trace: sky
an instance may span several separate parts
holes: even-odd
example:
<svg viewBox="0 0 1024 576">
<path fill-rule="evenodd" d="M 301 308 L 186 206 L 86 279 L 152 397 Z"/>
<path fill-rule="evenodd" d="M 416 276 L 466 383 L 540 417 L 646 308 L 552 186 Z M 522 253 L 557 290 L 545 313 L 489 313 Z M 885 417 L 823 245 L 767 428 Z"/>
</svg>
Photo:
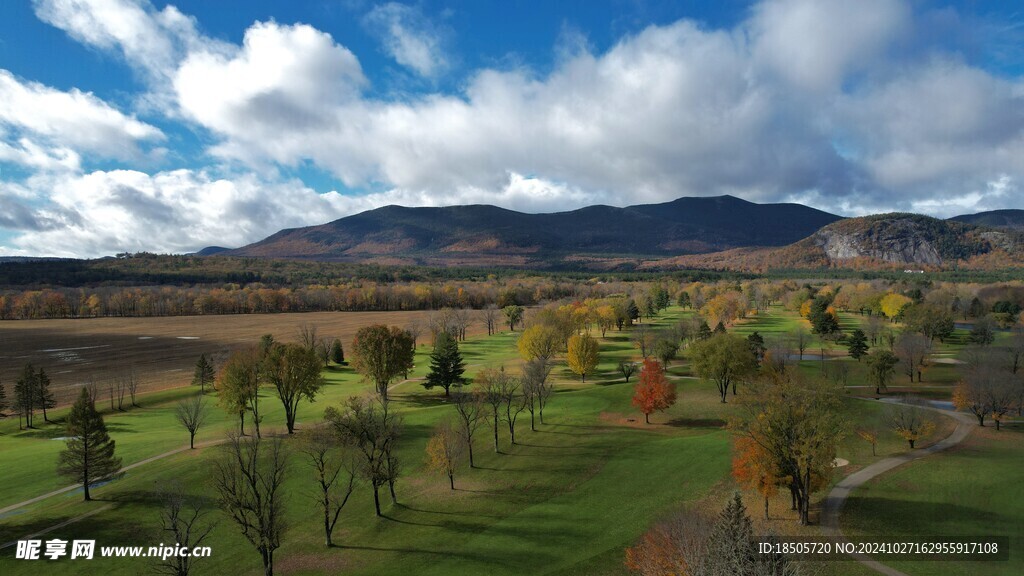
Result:
<svg viewBox="0 0 1024 576">
<path fill-rule="evenodd" d="M 483 203 L 529 212 L 564 211 L 596 203 L 620 206 L 726 193 L 755 202 L 798 202 L 847 216 L 907 210 L 941 217 L 1000 208 L 1024 208 L 1024 5 L 1007 1 L 841 0 L 683 1 L 623 0 L 383 2 L 364 0 L 5 0 L 0 3 L 0 255 L 90 257 L 140 251 L 183 254 L 210 245 L 238 247 L 289 227 L 314 225 L 384 205 L 430 206 Z"/>
</svg>

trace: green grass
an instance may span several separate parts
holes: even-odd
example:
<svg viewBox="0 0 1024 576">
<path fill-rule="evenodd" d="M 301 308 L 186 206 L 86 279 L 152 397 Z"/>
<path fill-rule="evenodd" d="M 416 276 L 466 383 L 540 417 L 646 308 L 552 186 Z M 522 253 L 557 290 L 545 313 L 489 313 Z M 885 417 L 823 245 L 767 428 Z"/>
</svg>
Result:
<svg viewBox="0 0 1024 576">
<path fill-rule="evenodd" d="M 374 518 L 370 488 L 359 486 L 335 533 L 336 548 L 325 549 L 310 492 L 314 489 L 307 464 L 296 454 L 287 487 L 290 529 L 276 558 L 279 573 L 298 574 L 483 574 L 622 575 L 623 550 L 664 514 L 706 498 L 715 499 L 731 492 L 729 434 L 723 427 L 735 408 L 719 402 L 715 385 L 693 378 L 683 354 L 667 370 L 678 389 L 678 403 L 646 426 L 631 404 L 632 388 L 616 369 L 620 361 L 641 359 L 625 331 L 610 330 L 601 341 L 601 363 L 585 383 L 561 364 L 553 370 L 557 391 L 539 431 L 532 433 L 525 413 L 517 430 L 518 445 L 510 446 L 505 429 L 500 432 L 503 454 L 493 454 L 485 428 L 476 441 L 479 469 L 460 471 L 453 493 L 444 478 L 428 474 L 423 464 L 425 443 L 437 421 L 453 413 L 439 390 L 425 391 L 417 380 L 427 372 L 429 347 L 420 345 L 410 381 L 395 386 L 391 395 L 406 424 L 400 452 L 404 473 L 398 485 L 399 506 L 384 505 L 386 519 Z M 79 490 L 53 497 L 0 518 L 0 543 L 12 540 L 110 504 L 113 508 L 60 529 L 47 537 L 96 539 L 99 545 L 155 545 L 167 539 L 158 532 L 159 489 L 172 479 L 216 508 L 208 481 L 210 460 L 219 449 L 211 447 L 177 454 L 132 470 L 122 478 L 93 490 L 98 502 L 82 503 Z M 5 489 L 0 494 L 0 508 L 68 484 L 53 472 L 63 430 L 59 423 L 24 432 L 11 420 L 0 422 L 0 451 L 4 466 Z M 195 390 L 180 389 L 143 396 L 141 409 L 104 413 L 119 454 L 127 464 L 186 445 L 189 437 L 173 418 L 174 403 Z M 852 462 L 839 476 L 884 457 L 905 451 L 905 442 L 884 430 L 884 405 L 852 398 L 846 401 L 851 426 L 880 430 L 876 457 L 868 444 L 852 433 L 840 446 L 839 456 Z M 219 520 L 209 542 L 215 554 L 197 573 L 257 574 L 261 570 L 258 556 L 227 517 L 213 509 L 210 516 Z M 460 343 L 470 377 L 483 367 L 505 366 L 514 371 L 521 361 L 514 346 L 518 333 L 504 333 Z M 324 408 L 371 389 L 350 368 L 334 368 L 325 372 L 327 383 L 316 402 L 299 406 L 298 426 L 321 419 Z M 732 329 L 743 335 L 756 330 L 766 336 L 790 332 L 805 321 L 777 306 L 749 319 Z M 61 574 L 137 574 L 153 566 L 149 560 L 60 561 Z M 222 438 L 238 421 L 217 408 L 211 394 L 211 421 L 200 431 L 197 442 Z M 264 431 L 283 430 L 283 411 L 271 388 L 263 391 Z M 40 563 L 13 561 L 13 547 L 0 552 L 0 574 L 38 573 Z M 665 329 L 693 312 L 672 307 L 646 324 Z M 861 574 L 859 566 L 842 564 L 833 574 Z M 799 369 L 819 373 L 821 362 L 806 360 Z M 854 369 L 853 384 L 859 384 L 861 364 L 845 359 Z M 844 314 L 840 319 L 847 329 L 862 319 Z M 956 354 L 961 347 L 952 343 L 944 353 Z M 1010 516 L 1021 518 L 1024 512 L 1015 508 Z M 927 467 L 930 458 L 914 465 Z"/>
<path fill-rule="evenodd" d="M 1024 573 L 1024 468 L 1020 464 L 1024 454 L 1024 432 L 1019 428 L 1006 428 L 997 434 L 994 430 L 975 430 L 965 443 L 948 451 L 910 463 L 877 478 L 854 492 L 844 508 L 842 523 L 846 535 L 853 541 L 879 541 L 963 539 L 990 541 L 994 535 L 1009 538 L 1009 561 L 972 562 L 916 562 L 883 560 L 894 567 L 911 575 L 941 574 L 971 574 L 1014 575 Z"/>
</svg>

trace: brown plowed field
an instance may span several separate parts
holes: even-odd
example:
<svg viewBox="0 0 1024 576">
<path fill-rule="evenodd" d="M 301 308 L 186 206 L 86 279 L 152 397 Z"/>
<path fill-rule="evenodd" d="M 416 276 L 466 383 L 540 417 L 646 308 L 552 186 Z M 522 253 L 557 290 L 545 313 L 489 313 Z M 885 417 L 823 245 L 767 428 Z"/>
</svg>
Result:
<svg viewBox="0 0 1024 576">
<path fill-rule="evenodd" d="M 132 367 L 140 379 L 140 389 L 147 391 L 190 384 L 194 365 L 200 354 L 211 354 L 222 360 L 230 350 L 254 344 L 262 334 L 271 333 L 280 341 L 296 341 L 301 324 L 316 325 L 319 337 L 341 338 L 347 353 L 355 333 L 360 327 L 379 323 L 404 327 L 417 318 L 425 326 L 431 311 L 408 312 L 333 312 L 140 318 L 113 318 L 7 321 L 0 322 L 0 382 L 6 387 L 9 399 L 13 393 L 13 385 L 26 361 L 44 367 L 49 375 L 59 404 L 68 403 L 78 387 L 93 379 L 102 386 Z M 469 333 L 478 333 L 486 328 L 479 322 L 473 322 Z"/>
</svg>

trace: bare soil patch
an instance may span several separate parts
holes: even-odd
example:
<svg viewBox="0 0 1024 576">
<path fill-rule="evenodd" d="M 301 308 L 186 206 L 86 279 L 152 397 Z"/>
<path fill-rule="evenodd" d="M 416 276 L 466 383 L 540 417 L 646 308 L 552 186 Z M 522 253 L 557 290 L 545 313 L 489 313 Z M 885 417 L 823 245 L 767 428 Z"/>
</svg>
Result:
<svg viewBox="0 0 1024 576">
<path fill-rule="evenodd" d="M 261 335 L 271 333 L 280 341 L 296 341 L 299 327 L 304 324 L 315 324 L 321 337 L 341 339 L 347 354 L 355 332 L 361 327 L 374 324 L 405 326 L 416 319 L 425 324 L 432 312 L 426 311 L 402 312 L 328 312 L 140 318 L 106 318 L 6 321 L 0 322 L 0 382 L 8 388 L 8 394 L 26 362 L 46 368 L 59 404 L 69 403 L 80 386 L 94 379 L 101 387 L 133 367 L 140 379 L 140 390 L 149 391 L 190 384 L 195 362 L 202 353 L 222 359 L 232 350 L 255 344 Z M 469 330 L 472 335 L 486 329 L 481 323 L 472 323 Z"/>
</svg>

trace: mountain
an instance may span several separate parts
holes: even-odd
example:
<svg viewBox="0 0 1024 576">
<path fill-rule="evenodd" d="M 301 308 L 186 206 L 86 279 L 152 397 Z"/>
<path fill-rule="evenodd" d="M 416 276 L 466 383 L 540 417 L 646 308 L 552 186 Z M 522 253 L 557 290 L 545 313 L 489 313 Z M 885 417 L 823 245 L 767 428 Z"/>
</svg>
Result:
<svg viewBox="0 0 1024 576">
<path fill-rule="evenodd" d="M 200 256 L 210 256 L 223 253 L 231 249 L 219 246 L 218 246 L 208 246 L 194 253 L 195 255 Z"/>
<path fill-rule="evenodd" d="M 802 240 L 782 248 L 743 248 L 707 254 L 676 257 L 658 262 L 645 262 L 646 268 L 692 267 L 754 271 L 760 272 L 773 269 L 812 269 L 829 267 L 860 269 L 937 269 L 953 267 L 987 269 L 1024 264 L 1024 232 L 979 226 L 954 220 L 943 220 L 916 214 L 893 213 L 846 219 L 829 224 Z"/>
<path fill-rule="evenodd" d="M 1024 210 L 1018 209 L 1003 209 L 970 214 L 960 215 L 949 219 L 956 221 L 995 228 L 1000 228 L 1024 230 Z"/>
<path fill-rule="evenodd" d="M 698 198 L 687 197 L 660 204 L 639 205 L 622 208 L 600 205 L 559 213 L 529 214 L 486 205 L 472 205 L 432 208 L 382 207 L 317 226 L 283 230 L 257 243 L 220 253 L 225 255 L 404 264 L 557 267 L 614 267 L 641 257 L 661 257 L 718 251 L 747 246 L 782 246 L 799 240 L 841 217 L 798 204 L 757 204 L 730 196 Z"/>
</svg>

